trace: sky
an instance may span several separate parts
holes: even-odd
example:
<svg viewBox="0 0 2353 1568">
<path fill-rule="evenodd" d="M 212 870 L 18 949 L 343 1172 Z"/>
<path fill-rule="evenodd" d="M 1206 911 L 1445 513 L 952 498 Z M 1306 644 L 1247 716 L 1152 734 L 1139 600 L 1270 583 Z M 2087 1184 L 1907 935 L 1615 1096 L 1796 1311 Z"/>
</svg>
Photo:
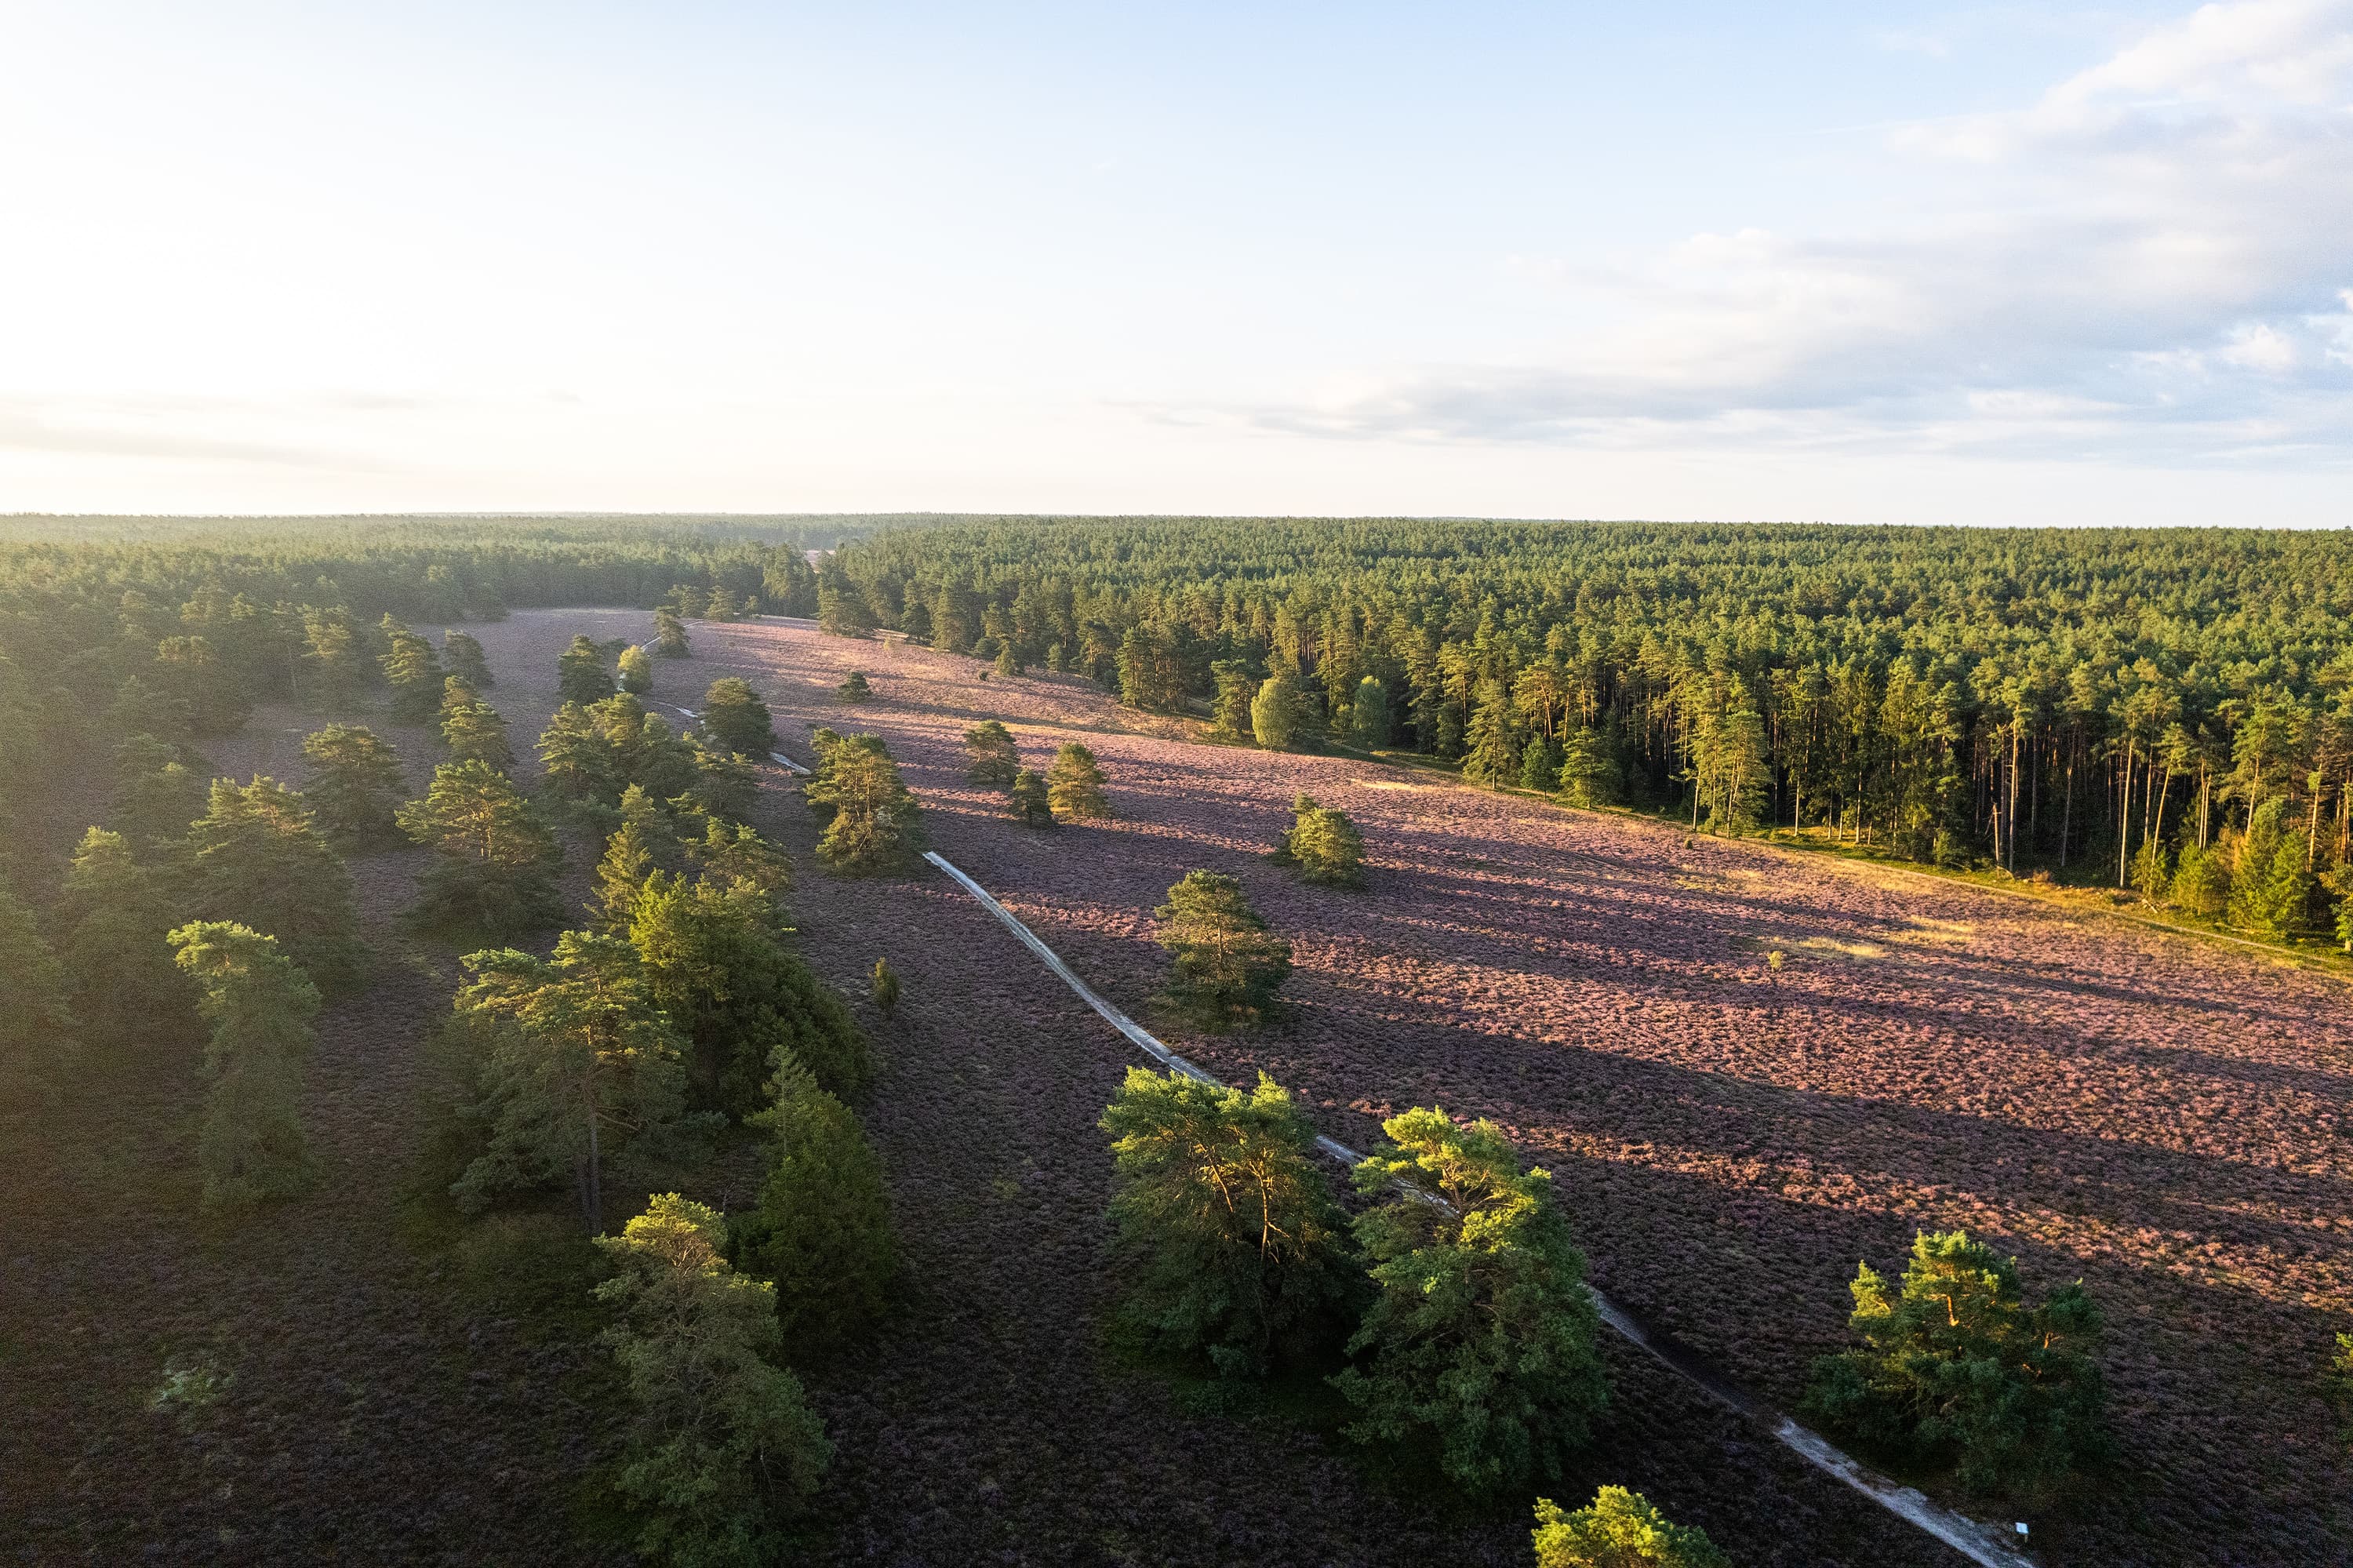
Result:
<svg viewBox="0 0 2353 1568">
<path fill-rule="evenodd" d="M 1641 5 L 757 5 L 736 4 L 0 4 L 0 512 L 965 511 L 1798 519 L 1849 523 L 2343 524 L 2353 521 L 2353 0 L 2237 0 L 2201 7 Z"/>
</svg>

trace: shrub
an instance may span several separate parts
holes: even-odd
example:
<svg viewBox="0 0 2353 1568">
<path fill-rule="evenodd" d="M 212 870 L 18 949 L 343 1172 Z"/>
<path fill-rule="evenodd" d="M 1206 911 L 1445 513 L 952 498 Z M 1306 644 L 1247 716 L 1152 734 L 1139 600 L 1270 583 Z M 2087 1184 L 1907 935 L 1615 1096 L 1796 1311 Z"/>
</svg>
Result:
<svg viewBox="0 0 2353 1568">
<path fill-rule="evenodd" d="M 1302 793 L 1293 800 L 1294 826 L 1285 832 L 1269 858 L 1273 863 L 1297 867 L 1308 880 L 1327 885 L 1354 888 L 1364 885 L 1362 839 L 1350 819 L 1338 810 L 1320 807 L 1312 798 Z"/>
<path fill-rule="evenodd" d="M 744 1271 L 775 1282 L 775 1308 L 789 1343 L 826 1350 L 840 1348 L 883 1313 L 898 1265 L 882 1171 L 854 1114 L 787 1055 L 779 1060 L 774 1104 L 753 1120 L 771 1131 L 774 1157 L 754 1208 L 735 1224 L 733 1257 Z"/>
<path fill-rule="evenodd" d="M 653 666 L 651 658 L 641 646 L 633 645 L 621 652 L 617 666 L 621 689 L 640 696 L 649 694 L 653 688 Z"/>
<path fill-rule="evenodd" d="M 2231 888 L 2230 870 L 2222 856 L 2211 848 L 2192 845 L 2183 848 L 2170 885 L 2170 899 L 2180 907 L 2209 917 L 2221 914 L 2229 902 Z"/>
<path fill-rule="evenodd" d="M 208 1211 L 232 1210 L 299 1192 L 308 1182 L 310 1163 L 299 1111 L 301 1065 L 312 1044 L 311 1022 L 321 1006 L 317 990 L 273 938 L 235 923 L 202 922 L 185 926 L 168 934 L 179 965 L 199 989 L 198 1012 L 214 1027 L 203 1064 L 208 1086 L 198 1157 L 203 1177 L 203 1206 Z"/>
<path fill-rule="evenodd" d="M 1019 759 L 1014 737 L 1002 723 L 988 719 L 965 731 L 965 739 L 967 750 L 967 778 L 972 783 L 992 789 L 1009 789 L 1019 770 Z"/>
<path fill-rule="evenodd" d="M 883 958 L 878 958 L 871 972 L 870 991 L 871 999 L 877 1009 L 886 1019 L 894 1017 L 902 994 L 902 983 L 896 972 Z"/>
<path fill-rule="evenodd" d="M 768 756 L 776 747 L 770 711 L 747 682 L 733 676 L 716 679 L 705 692 L 699 720 L 704 733 L 723 750 L 761 758 Z"/>
<path fill-rule="evenodd" d="M 1050 793 L 1045 779 L 1034 770 L 1025 768 L 1018 771 L 1008 790 L 1008 802 L 1012 814 L 1028 826 L 1050 828 L 1055 825 Z"/>
<path fill-rule="evenodd" d="M 1060 746 L 1048 773 L 1050 808 L 1057 817 L 1073 821 L 1106 819 L 1113 815 L 1103 789 L 1104 776 L 1092 752 L 1082 743 L 1069 742 Z"/>
<path fill-rule="evenodd" d="M 1126 1287 L 1120 1315 L 1158 1349 L 1207 1362 L 1223 1378 L 1260 1376 L 1277 1361 L 1303 1361 L 1339 1338 L 1363 1279 L 1345 1249 L 1346 1222 L 1319 1168 L 1313 1130 L 1286 1092 L 1262 1073 L 1253 1093 L 1133 1067 L 1099 1125 L 1113 1138 L 1115 1184 L 1111 1208 Z"/>
<path fill-rule="evenodd" d="M 396 751 L 364 726 L 335 725 L 307 736 L 302 749 L 311 771 L 302 793 L 320 826 L 338 842 L 359 851 L 400 842 L 401 835 L 395 810 L 406 795 L 406 783 Z"/>
<path fill-rule="evenodd" d="M 1812 1418 L 1875 1449 L 1919 1462 L 1957 1461 L 1960 1480 L 1973 1490 L 2010 1489 L 2059 1478 L 2078 1462 L 2105 1454 L 2102 1382 L 2088 1352 L 2097 1342 L 2101 1318 L 2078 1282 L 2062 1287 L 2038 1308 L 2023 1305 L 2016 1262 L 1957 1232 L 1917 1234 L 1900 1289 L 1892 1297 L 1883 1277 L 1862 1265 L 1851 1287 L 1856 1305 L 1849 1325 L 1863 1345 L 1818 1361 L 1802 1408 Z"/>
<path fill-rule="evenodd" d="M 1599 1319 L 1584 1283 L 1585 1262 L 1552 1198 L 1548 1172 L 1523 1170 L 1504 1134 L 1490 1121 L 1461 1128 L 1436 1107 L 1409 1111 L 1383 1124 L 1388 1141 L 1356 1169 L 1356 1184 L 1366 1196 L 1389 1199 L 1356 1220 L 1356 1237 L 1380 1293 L 1347 1347 L 1359 1362 L 1333 1380 L 1359 1414 L 1347 1434 L 1364 1443 L 1433 1442 L 1442 1472 L 1469 1495 L 1484 1496 L 1558 1476 L 1564 1454 L 1588 1441 L 1590 1421 L 1607 1403 L 1608 1385 L 1594 1343 Z"/>
<path fill-rule="evenodd" d="M 2153 834 L 2146 834 L 2130 863 L 2129 880 L 2145 903 L 2155 904 L 2162 899 L 2170 887 L 2173 878 L 2166 846 Z"/>
<path fill-rule="evenodd" d="M 838 701 L 847 704 L 860 704 L 870 701 L 873 695 L 869 679 L 863 672 L 852 671 L 836 686 L 834 694 Z"/>
<path fill-rule="evenodd" d="M 2353 1452 L 2353 1334 L 2336 1332 L 2334 1349 L 2323 1370 L 2322 1378 L 2323 1395 L 2342 1424 L 2337 1434 L 2338 1444 Z"/>
<path fill-rule="evenodd" d="M 1641 1494 L 1605 1485 L 1587 1507 L 1567 1514 L 1546 1499 L 1535 1503 L 1536 1529 L 1533 1531 L 1536 1568 L 1731 1568 L 1731 1563 L 1702 1530 L 1672 1524 Z"/>
<path fill-rule="evenodd" d="M 721 1255 L 724 1224 L 710 1208 L 671 1193 L 655 1196 L 618 1237 L 596 1237 L 617 1272 L 594 1293 L 618 1319 L 603 1338 L 625 1373 L 635 1409 L 617 1489 L 646 1516 L 636 1544 L 643 1555 L 683 1568 L 749 1568 L 780 1560 L 786 1550 L 776 1521 L 813 1494 L 832 1451 L 797 1378 L 766 1359 L 782 1348 L 769 1287 L 737 1274 Z"/>
<path fill-rule="evenodd" d="M 1155 939 L 1173 956 L 1166 992 L 1168 999 L 1198 1022 L 1211 1027 L 1256 1021 L 1270 1008 L 1291 967 L 1290 945 L 1271 934 L 1234 878 L 1197 869 L 1169 889 L 1169 902 L 1155 910 L 1159 925 Z"/>
</svg>

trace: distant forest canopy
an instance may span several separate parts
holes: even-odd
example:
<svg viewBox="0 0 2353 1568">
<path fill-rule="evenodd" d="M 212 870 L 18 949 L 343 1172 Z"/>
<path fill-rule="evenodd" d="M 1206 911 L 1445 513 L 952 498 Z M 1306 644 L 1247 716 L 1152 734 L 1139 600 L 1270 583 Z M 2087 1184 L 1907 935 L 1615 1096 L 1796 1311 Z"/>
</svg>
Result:
<svg viewBox="0 0 2353 1568">
<path fill-rule="evenodd" d="M 2345 864 L 2353 736 L 2353 536 L 2245 530 L 2004 529 L 1153 518 L 981 521 L 853 537 L 825 565 L 819 593 L 835 622 L 888 625 L 944 648 L 1049 663 L 1095 677 L 1146 708 L 1219 701 L 1219 683 L 1287 678 L 1334 733 L 1353 734 L 1364 681 L 1379 682 L 1387 742 L 1462 763 L 1472 777 L 1518 781 L 1532 742 L 1571 793 L 1691 812 L 1701 825 L 1820 824 L 1913 857 L 2126 873 L 2147 843 L 2173 867 L 2271 810 L 2258 832 L 2293 835 L 2313 876 Z"/>
</svg>

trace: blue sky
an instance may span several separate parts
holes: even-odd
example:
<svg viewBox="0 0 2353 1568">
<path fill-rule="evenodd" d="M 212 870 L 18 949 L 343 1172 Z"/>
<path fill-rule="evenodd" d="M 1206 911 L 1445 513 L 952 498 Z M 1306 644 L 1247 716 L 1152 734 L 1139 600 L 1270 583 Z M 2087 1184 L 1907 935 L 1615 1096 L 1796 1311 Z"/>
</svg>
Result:
<svg viewBox="0 0 2353 1568">
<path fill-rule="evenodd" d="M 1258 6 L 6 6 L 0 121 L 0 510 L 944 509 L 1801 518 L 1840 521 L 2344 524 L 2353 462 L 2353 0 L 2255 0 L 2202 7 Z"/>
</svg>

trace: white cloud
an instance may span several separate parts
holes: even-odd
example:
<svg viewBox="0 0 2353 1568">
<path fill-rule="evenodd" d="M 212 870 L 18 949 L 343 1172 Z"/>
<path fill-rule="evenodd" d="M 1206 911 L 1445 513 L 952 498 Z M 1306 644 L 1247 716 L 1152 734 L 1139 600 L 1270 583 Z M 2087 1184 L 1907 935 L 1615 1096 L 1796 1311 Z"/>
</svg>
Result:
<svg viewBox="0 0 2353 1568">
<path fill-rule="evenodd" d="M 2144 37 L 2014 111 L 1898 127 L 1886 151 L 1926 197 L 1924 210 L 1878 232 L 1812 236 L 1749 229 L 1702 235 L 1607 267 L 1567 262 L 1520 270 L 1550 279 L 1557 305 L 1598 324 L 1545 364 L 1416 366 L 1251 416 L 1267 427 L 1345 435 L 1618 444 L 1622 441 L 1874 441 L 1899 449 L 2044 453 L 2057 441 L 2084 455 L 2233 461 L 2253 453 L 2336 462 L 2353 454 L 2353 315 L 2327 313 L 2353 282 L 2353 0 L 2255 0 L 2205 7 Z"/>
</svg>

